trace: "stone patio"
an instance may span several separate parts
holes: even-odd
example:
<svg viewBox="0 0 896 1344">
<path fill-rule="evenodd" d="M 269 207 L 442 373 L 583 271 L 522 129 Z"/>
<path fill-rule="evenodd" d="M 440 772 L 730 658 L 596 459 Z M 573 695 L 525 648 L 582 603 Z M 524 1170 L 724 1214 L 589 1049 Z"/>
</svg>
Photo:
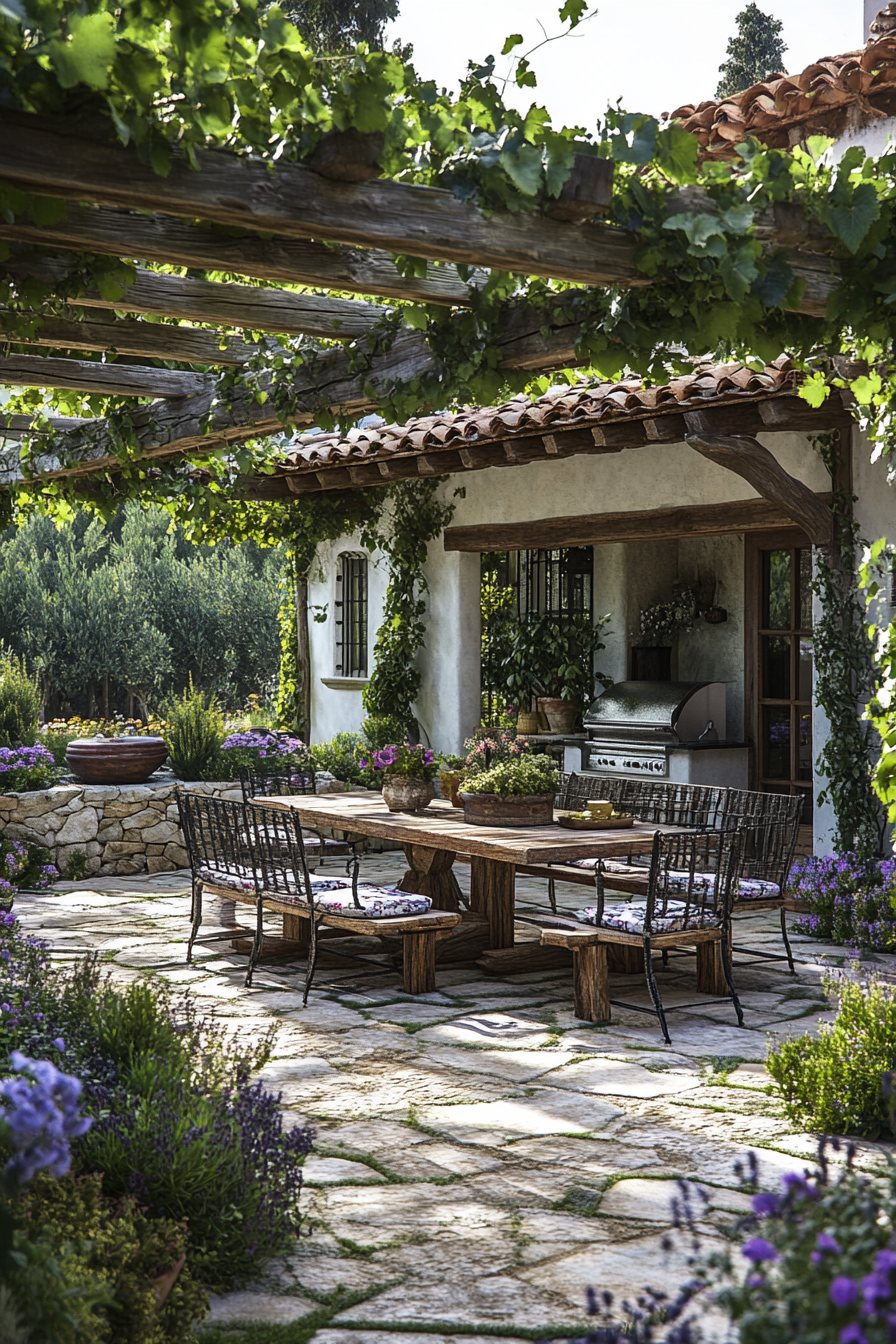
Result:
<svg viewBox="0 0 896 1344">
<path fill-rule="evenodd" d="M 304 967 L 263 963 L 251 990 L 244 989 L 245 960 L 224 943 L 199 947 L 192 968 L 183 963 L 190 902 L 187 872 L 63 883 L 49 894 L 21 894 L 15 907 L 25 927 L 47 939 L 59 959 L 96 949 L 122 982 L 151 973 L 192 989 L 232 1030 L 251 1034 L 276 1024 L 275 1055 L 262 1073 L 296 1123 L 311 1119 L 319 1137 L 305 1167 L 304 1211 L 314 1231 L 249 1290 L 215 1298 L 210 1323 L 293 1323 L 315 1312 L 314 1344 L 415 1344 L 484 1339 L 477 1331 L 543 1328 L 544 1336 L 561 1338 L 587 1327 L 583 1297 L 588 1284 L 633 1297 L 646 1284 L 672 1290 L 687 1276 L 687 1246 L 663 1250 L 678 1176 L 698 1183 L 704 1245 L 709 1249 L 747 1206 L 733 1163 L 753 1148 L 766 1183 L 812 1159 L 817 1140 L 790 1126 L 763 1066 L 768 1039 L 811 1031 L 831 1016 L 820 987 L 825 968 L 851 961 L 844 951 L 795 936 L 796 978 L 780 963 L 735 967 L 748 1029 L 739 1030 L 729 1001 L 670 1014 L 671 1047 L 664 1046 L 655 1018 L 617 1007 L 608 1029 L 582 1023 L 573 1016 L 571 970 L 544 971 L 495 980 L 471 965 L 438 970 L 436 993 L 410 1000 L 387 964 L 321 967 L 307 1010 L 300 1006 Z M 674 959 L 658 973 L 667 1007 L 695 1000 L 692 959 Z M 777 916 L 757 915 L 737 923 L 736 942 L 780 950 Z M 401 854 L 365 858 L 364 871 L 373 881 L 394 881 L 405 871 Z M 644 977 L 612 978 L 613 995 L 647 1004 Z M 517 903 L 545 903 L 544 883 L 520 878 Z M 857 1161 L 868 1170 L 881 1166 L 885 1145 L 863 1144 Z M 558 885 L 558 899 L 570 910 L 583 902 L 583 889 Z M 204 934 L 233 912 L 208 903 Z M 518 940 L 533 937 L 531 927 L 517 925 Z M 890 973 L 895 959 L 880 957 L 880 971 Z M 462 889 L 470 871 L 458 868 Z"/>
</svg>

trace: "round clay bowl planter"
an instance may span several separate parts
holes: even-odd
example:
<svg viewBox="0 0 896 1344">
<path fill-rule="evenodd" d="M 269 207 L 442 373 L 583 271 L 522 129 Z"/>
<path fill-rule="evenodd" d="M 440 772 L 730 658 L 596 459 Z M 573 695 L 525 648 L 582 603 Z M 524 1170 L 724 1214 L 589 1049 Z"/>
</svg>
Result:
<svg viewBox="0 0 896 1344">
<path fill-rule="evenodd" d="M 69 769 L 81 782 L 99 784 L 126 784 L 143 783 L 163 764 L 167 756 L 167 746 L 161 737 L 128 736 L 116 738 L 75 739 L 68 744 L 65 757 Z"/>
<path fill-rule="evenodd" d="M 462 792 L 461 796 L 464 804 L 464 821 L 470 824 L 485 826 L 510 827 L 551 825 L 553 821 L 554 794 L 510 796 Z"/>
<path fill-rule="evenodd" d="M 433 781 L 399 775 L 386 774 L 383 780 L 382 793 L 389 812 L 417 812 L 426 808 L 435 796 L 435 789 Z"/>
<path fill-rule="evenodd" d="M 547 697 L 538 699 L 538 708 L 547 718 L 551 733 L 568 734 L 572 732 L 575 726 L 578 715 L 578 705 L 574 702 L 569 701 L 559 698 Z"/>
</svg>

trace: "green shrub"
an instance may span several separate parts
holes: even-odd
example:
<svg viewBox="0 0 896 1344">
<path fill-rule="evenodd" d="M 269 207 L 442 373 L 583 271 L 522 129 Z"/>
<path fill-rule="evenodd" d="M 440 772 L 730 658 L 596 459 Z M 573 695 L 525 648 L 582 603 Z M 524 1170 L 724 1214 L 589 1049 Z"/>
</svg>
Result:
<svg viewBox="0 0 896 1344">
<path fill-rule="evenodd" d="M 41 701 L 41 697 L 36 678 L 29 676 L 24 661 L 6 649 L 0 649 L 0 746 L 34 745 L 37 738 Z"/>
<path fill-rule="evenodd" d="M 865 986 L 845 978 L 827 985 L 828 991 L 839 995 L 839 1007 L 834 1023 L 820 1025 L 818 1039 L 806 1035 L 771 1048 L 767 1068 L 779 1087 L 790 1119 L 810 1129 L 837 1135 L 855 1134 L 874 1138 L 888 1130 L 887 1106 L 882 1092 L 882 1076 L 896 1067 L 896 989 L 873 980 Z"/>
<path fill-rule="evenodd" d="M 514 796 L 554 794 L 559 784 L 559 773 L 555 763 L 548 755 L 522 755 L 517 759 L 501 762 L 482 772 L 465 779 L 461 789 L 468 792 Z"/>
<path fill-rule="evenodd" d="M 393 715 L 377 715 L 365 718 L 362 728 L 365 743 L 374 750 L 381 750 L 392 743 L 406 741 L 416 741 L 419 735 L 416 721 Z"/>
<path fill-rule="evenodd" d="M 87 857 L 85 853 L 81 851 L 76 851 L 70 856 L 64 872 L 65 879 L 69 881 L 76 881 L 83 880 L 87 875 Z"/>
<path fill-rule="evenodd" d="M 181 780 L 198 781 L 218 778 L 220 770 L 220 750 L 226 734 L 223 716 L 213 695 L 194 688 L 191 680 L 189 687 L 181 696 L 170 701 L 166 707 L 167 724 L 164 735 L 173 771 Z"/>
<path fill-rule="evenodd" d="M 132 1195 L 115 1200 L 103 1196 L 101 1174 L 56 1179 L 39 1174 L 22 1201 L 24 1208 L 24 1232 L 32 1243 L 50 1249 L 67 1288 L 85 1290 L 90 1307 L 77 1332 L 78 1344 L 186 1344 L 192 1338 L 193 1326 L 207 1315 L 208 1303 L 204 1289 L 193 1278 L 189 1257 L 162 1309 L 157 1312 L 154 1280 L 172 1268 L 188 1246 L 187 1227 L 164 1218 L 149 1218 Z M 12 1279 L 14 1295 L 27 1323 L 41 1336 L 47 1333 L 47 1294 L 26 1274 L 23 1282 Z"/>
<path fill-rule="evenodd" d="M 328 772 L 343 782 L 358 783 L 363 781 L 363 773 L 359 765 L 359 755 L 364 746 L 364 740 L 359 734 L 344 732 L 335 735 L 331 741 L 312 745 L 310 750 L 315 769 Z"/>
</svg>

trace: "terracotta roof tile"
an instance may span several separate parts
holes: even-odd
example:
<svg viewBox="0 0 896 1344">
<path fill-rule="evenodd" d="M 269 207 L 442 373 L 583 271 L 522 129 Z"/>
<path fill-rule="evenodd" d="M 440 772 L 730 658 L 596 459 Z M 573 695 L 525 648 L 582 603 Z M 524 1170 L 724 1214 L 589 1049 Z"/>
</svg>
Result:
<svg viewBox="0 0 896 1344">
<path fill-rule="evenodd" d="M 811 134 L 841 135 L 845 130 L 896 114 L 896 0 L 892 0 L 873 23 L 868 44 L 860 50 L 816 61 L 797 74 L 773 74 L 761 83 L 723 100 L 682 105 L 669 115 L 699 139 L 703 158 L 728 159 L 735 157 L 735 146 L 748 136 L 754 136 L 774 148 L 786 148 L 805 140 Z"/>
<path fill-rule="evenodd" d="M 498 407 L 467 407 L 457 412 L 419 417 L 401 425 L 383 425 L 352 429 L 345 433 L 305 433 L 286 446 L 276 470 L 284 475 L 359 461 L 375 461 L 397 455 L 414 455 L 464 442 L 484 442 L 525 437 L 553 430 L 597 425 L 609 421 L 674 413 L 712 401 L 763 400 L 792 391 L 801 376 L 784 356 L 758 373 L 738 363 L 715 366 L 698 366 L 693 374 L 676 378 L 661 387 L 644 387 L 638 380 L 554 388 L 534 401 L 521 394 Z"/>
</svg>

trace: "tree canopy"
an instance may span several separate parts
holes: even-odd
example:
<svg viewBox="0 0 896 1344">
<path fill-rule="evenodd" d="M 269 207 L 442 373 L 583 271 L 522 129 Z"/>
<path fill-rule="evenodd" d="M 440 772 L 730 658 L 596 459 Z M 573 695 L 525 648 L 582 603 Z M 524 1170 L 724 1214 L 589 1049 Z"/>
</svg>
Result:
<svg viewBox="0 0 896 1344">
<path fill-rule="evenodd" d="M 362 41 L 375 50 L 382 50 L 385 44 L 385 28 L 387 23 L 397 18 L 399 10 L 398 0 L 286 0 L 282 7 L 314 50 L 319 53 L 344 53 L 354 49 Z"/>
<path fill-rule="evenodd" d="M 763 12 L 752 2 L 735 17 L 739 32 L 727 43 L 727 59 L 718 67 L 722 76 L 716 92 L 717 98 L 722 99 L 744 90 L 783 69 L 783 58 L 787 48 L 780 36 L 783 26 L 782 22 Z"/>
</svg>

